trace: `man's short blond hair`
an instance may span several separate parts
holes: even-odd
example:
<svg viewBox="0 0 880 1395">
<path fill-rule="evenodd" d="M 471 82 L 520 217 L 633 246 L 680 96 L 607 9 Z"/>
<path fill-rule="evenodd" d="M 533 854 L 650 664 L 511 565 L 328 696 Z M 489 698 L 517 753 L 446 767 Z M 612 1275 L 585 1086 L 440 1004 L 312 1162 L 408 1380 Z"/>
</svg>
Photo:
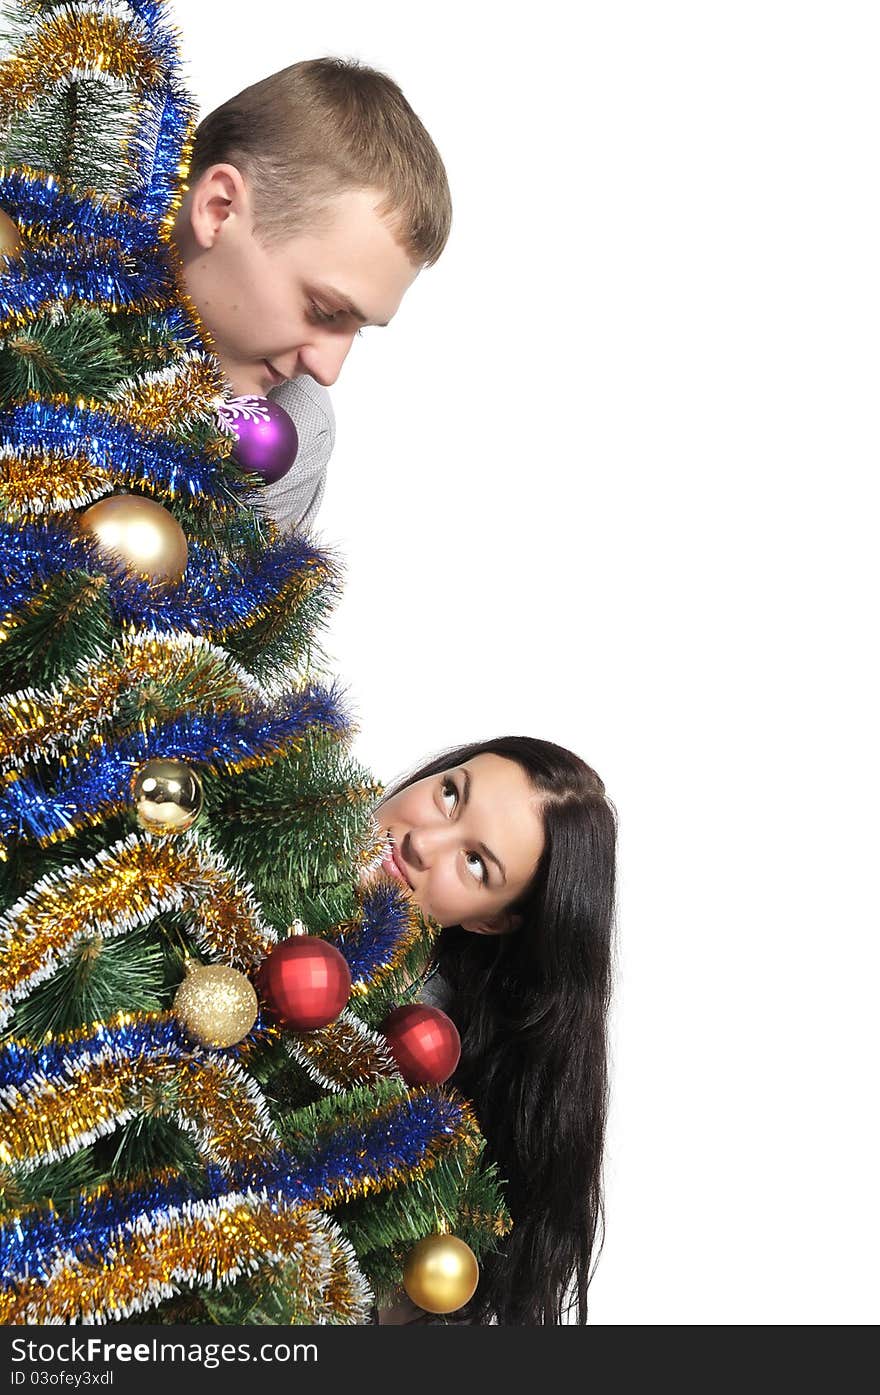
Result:
<svg viewBox="0 0 880 1395">
<path fill-rule="evenodd" d="M 191 185 L 211 165 L 230 162 L 242 171 L 253 189 L 256 232 L 268 243 L 317 227 L 331 198 L 356 188 L 376 188 L 385 195 L 379 209 L 415 265 L 431 265 L 438 259 L 448 238 L 451 222 L 451 200 L 444 166 L 434 143 L 397 86 L 388 76 L 350 59 L 326 58 L 299 62 L 252 85 L 210 113 L 197 128 L 189 176 Z"/>
</svg>

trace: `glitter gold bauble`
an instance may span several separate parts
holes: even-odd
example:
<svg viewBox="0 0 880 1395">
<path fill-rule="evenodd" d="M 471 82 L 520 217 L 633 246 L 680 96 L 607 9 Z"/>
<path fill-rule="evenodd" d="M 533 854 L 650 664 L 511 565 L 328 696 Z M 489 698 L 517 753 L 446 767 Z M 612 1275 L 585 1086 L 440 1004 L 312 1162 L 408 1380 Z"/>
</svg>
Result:
<svg viewBox="0 0 880 1395">
<path fill-rule="evenodd" d="M 203 803 L 202 783 L 196 771 L 186 763 L 177 759 L 153 758 L 137 769 L 132 780 L 132 796 L 139 823 L 147 832 L 165 834 L 181 833 L 191 827 L 199 816 Z"/>
<path fill-rule="evenodd" d="M 205 1047 L 228 1047 L 241 1041 L 253 1027 L 258 1011 L 258 1001 L 253 987 L 245 975 L 225 964 L 192 967 L 175 995 L 173 1010 L 187 1033 Z"/>
<path fill-rule="evenodd" d="M 479 1278 L 479 1266 L 471 1248 L 456 1236 L 436 1233 L 418 1242 L 406 1258 L 403 1276 L 403 1287 L 413 1303 L 429 1312 L 440 1314 L 453 1312 L 468 1302 L 476 1290 Z"/>
<path fill-rule="evenodd" d="M 154 581 L 177 582 L 186 570 L 188 552 L 186 538 L 177 520 L 161 504 L 140 495 L 118 494 L 103 498 L 85 510 L 79 517 L 80 527 L 94 536 L 103 552 L 116 555 L 132 570 Z"/>
<path fill-rule="evenodd" d="M 21 237 L 17 224 L 0 208 L 0 259 L 17 256 L 21 248 Z M 3 269 L 2 259 L 0 260 L 0 273 Z"/>
</svg>

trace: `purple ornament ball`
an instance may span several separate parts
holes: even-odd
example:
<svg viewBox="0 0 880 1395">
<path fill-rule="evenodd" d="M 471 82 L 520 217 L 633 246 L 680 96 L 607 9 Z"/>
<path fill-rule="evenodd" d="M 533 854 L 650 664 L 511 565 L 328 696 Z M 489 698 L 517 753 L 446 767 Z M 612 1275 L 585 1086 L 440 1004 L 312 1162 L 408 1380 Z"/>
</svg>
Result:
<svg viewBox="0 0 880 1395">
<path fill-rule="evenodd" d="M 232 454 L 239 467 L 249 473 L 258 474 L 268 485 L 282 478 L 292 467 L 298 451 L 298 435 L 296 427 L 288 413 L 270 398 L 254 397 L 234 399 L 227 407 L 227 419 L 236 439 Z"/>
</svg>

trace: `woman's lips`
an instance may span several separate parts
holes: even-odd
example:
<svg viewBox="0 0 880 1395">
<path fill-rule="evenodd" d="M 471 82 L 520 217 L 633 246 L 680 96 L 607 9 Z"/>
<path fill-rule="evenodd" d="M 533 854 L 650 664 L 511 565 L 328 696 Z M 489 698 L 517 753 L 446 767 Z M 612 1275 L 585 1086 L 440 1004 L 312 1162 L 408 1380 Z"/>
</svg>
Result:
<svg viewBox="0 0 880 1395">
<path fill-rule="evenodd" d="M 382 861 L 381 866 L 386 873 L 400 880 L 411 890 L 413 889 L 398 860 L 398 855 L 396 847 L 392 846 L 391 850 Z"/>
</svg>

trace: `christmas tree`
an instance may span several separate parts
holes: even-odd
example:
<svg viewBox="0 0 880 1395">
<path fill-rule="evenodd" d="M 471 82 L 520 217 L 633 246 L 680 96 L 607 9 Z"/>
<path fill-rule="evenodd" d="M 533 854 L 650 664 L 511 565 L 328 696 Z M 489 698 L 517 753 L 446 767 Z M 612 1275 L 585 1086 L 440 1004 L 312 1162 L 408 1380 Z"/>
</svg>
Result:
<svg viewBox="0 0 880 1395">
<path fill-rule="evenodd" d="M 243 1323 L 361 1322 L 398 1287 L 407 1262 L 431 1307 L 430 1255 L 461 1240 L 479 1255 L 508 1224 L 493 1170 L 481 1165 L 482 1140 L 466 1100 L 405 1064 L 396 1030 L 429 954 L 432 932 L 399 882 L 373 874 L 383 846 L 371 814 L 381 790 L 350 756 L 350 727 L 337 686 L 326 680 L 318 635 L 339 586 L 334 561 L 303 537 L 282 537 L 255 509 L 247 426 L 267 416 L 262 400 L 231 403 L 207 334 L 185 292 L 169 232 L 184 189 L 194 118 L 163 0 L 24 1 L 6 17 L 0 100 L 0 790 L 0 1235 L 4 1259 L 0 1317 L 5 1323 L 146 1321 Z M 470 1282 L 463 1250 L 461 1303 Z"/>
</svg>

